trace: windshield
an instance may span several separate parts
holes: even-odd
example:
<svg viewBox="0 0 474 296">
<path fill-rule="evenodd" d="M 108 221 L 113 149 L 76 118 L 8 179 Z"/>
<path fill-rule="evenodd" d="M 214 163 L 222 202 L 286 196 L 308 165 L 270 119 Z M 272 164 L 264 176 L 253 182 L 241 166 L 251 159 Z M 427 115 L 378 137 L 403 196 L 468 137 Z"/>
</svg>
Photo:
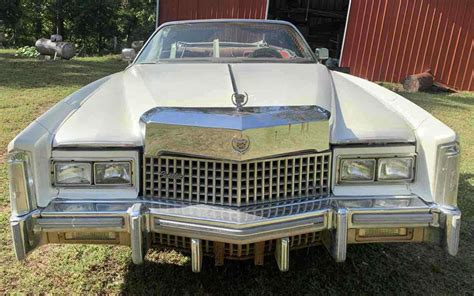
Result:
<svg viewBox="0 0 474 296">
<path fill-rule="evenodd" d="M 313 58 L 308 47 L 302 38 L 291 26 L 283 24 L 250 22 L 206 22 L 200 23 L 176 24 L 163 27 L 153 36 L 137 59 L 136 63 L 180 62 L 189 61 L 235 62 L 314 62 Z"/>
</svg>

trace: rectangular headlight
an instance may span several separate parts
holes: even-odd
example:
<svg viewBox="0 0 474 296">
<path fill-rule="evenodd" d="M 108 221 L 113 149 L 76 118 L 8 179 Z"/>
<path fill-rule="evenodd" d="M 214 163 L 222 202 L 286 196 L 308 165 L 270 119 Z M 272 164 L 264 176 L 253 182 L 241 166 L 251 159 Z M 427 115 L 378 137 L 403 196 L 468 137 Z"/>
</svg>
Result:
<svg viewBox="0 0 474 296">
<path fill-rule="evenodd" d="M 131 166 L 130 162 L 96 162 L 94 165 L 95 185 L 131 185 Z"/>
<path fill-rule="evenodd" d="M 413 162 L 414 164 L 413 158 L 383 158 L 378 160 L 378 180 L 385 181 L 409 181 L 413 179 Z"/>
<path fill-rule="evenodd" d="M 72 186 L 86 186 L 92 184 L 92 179 L 91 164 L 84 162 L 57 162 L 54 164 L 55 178 L 55 185 Z"/>
<path fill-rule="evenodd" d="M 376 163 L 375 159 L 342 159 L 340 165 L 340 182 L 362 182 L 373 181 L 375 177 L 375 171 Z"/>
</svg>

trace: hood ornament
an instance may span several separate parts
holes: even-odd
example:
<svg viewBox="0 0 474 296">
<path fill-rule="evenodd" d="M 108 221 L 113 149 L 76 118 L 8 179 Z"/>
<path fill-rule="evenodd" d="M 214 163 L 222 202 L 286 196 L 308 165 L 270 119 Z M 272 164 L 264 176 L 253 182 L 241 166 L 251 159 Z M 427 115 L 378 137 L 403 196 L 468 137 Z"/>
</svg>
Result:
<svg viewBox="0 0 474 296">
<path fill-rule="evenodd" d="M 249 150 L 250 146 L 250 140 L 248 136 L 242 135 L 241 137 L 235 136 L 232 139 L 232 147 L 234 150 L 235 151 L 241 154 L 243 154 L 247 152 Z"/>
<path fill-rule="evenodd" d="M 236 106 L 237 111 L 242 111 L 244 106 L 248 103 L 248 94 L 246 93 L 243 94 L 235 92 L 232 96 L 231 99 L 232 99 L 232 103 Z"/>
</svg>

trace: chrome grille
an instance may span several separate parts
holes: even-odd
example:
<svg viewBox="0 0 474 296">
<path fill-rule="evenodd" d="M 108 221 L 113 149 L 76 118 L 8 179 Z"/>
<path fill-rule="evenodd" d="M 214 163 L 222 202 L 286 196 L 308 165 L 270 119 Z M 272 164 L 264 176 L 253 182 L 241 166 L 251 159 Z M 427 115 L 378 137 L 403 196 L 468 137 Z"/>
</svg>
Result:
<svg viewBox="0 0 474 296">
<path fill-rule="evenodd" d="M 151 242 L 152 247 L 156 248 L 169 247 L 178 249 L 185 252 L 189 252 L 191 245 L 191 238 L 182 236 L 172 235 L 161 233 L 152 233 Z M 252 258 L 255 254 L 255 243 L 247 244 L 238 244 L 224 243 L 224 256 L 228 259 L 247 259 Z M 290 236 L 290 249 L 293 250 L 317 245 L 321 243 L 321 232 L 313 232 L 292 236 Z M 204 254 L 211 256 L 214 254 L 214 248 L 215 242 L 207 240 L 202 240 Z M 274 252 L 276 247 L 276 240 L 268 240 L 264 242 L 264 254 L 268 255 Z"/>
<path fill-rule="evenodd" d="M 144 196 L 149 199 L 171 199 L 210 204 L 217 204 L 233 206 L 242 206 L 274 201 L 313 196 L 323 196 L 329 193 L 331 153 L 308 154 L 267 159 L 238 162 L 232 161 L 225 161 L 176 156 L 144 157 Z"/>
</svg>

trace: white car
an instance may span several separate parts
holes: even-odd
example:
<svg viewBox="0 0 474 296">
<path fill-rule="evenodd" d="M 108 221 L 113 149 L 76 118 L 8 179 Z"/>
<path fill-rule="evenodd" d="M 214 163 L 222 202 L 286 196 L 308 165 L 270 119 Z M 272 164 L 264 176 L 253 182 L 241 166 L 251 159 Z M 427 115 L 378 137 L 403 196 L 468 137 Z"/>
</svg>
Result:
<svg viewBox="0 0 474 296">
<path fill-rule="evenodd" d="M 363 79 L 329 70 L 319 62 L 327 53 L 322 48 L 313 53 L 298 30 L 288 22 L 249 20 L 207 20 L 166 23 L 157 29 L 127 69 L 89 84 L 60 102 L 32 123 L 10 143 L 8 160 L 12 209 L 11 226 L 16 256 L 20 260 L 39 245 L 51 243 L 83 243 L 127 245 L 131 247 L 133 263 L 141 264 L 148 248 L 165 246 L 191 252 L 192 271 L 201 271 L 203 255 L 213 256 L 218 266 L 230 259 L 253 259 L 258 266 L 264 263 L 265 255 L 274 253 L 279 269 L 288 270 L 291 249 L 323 244 L 336 261 L 345 261 L 347 244 L 390 242 L 433 242 L 445 245 L 448 253 L 455 256 L 458 249 L 461 212 L 457 207 L 459 148 L 456 133 L 421 108 L 393 92 Z"/>
</svg>

